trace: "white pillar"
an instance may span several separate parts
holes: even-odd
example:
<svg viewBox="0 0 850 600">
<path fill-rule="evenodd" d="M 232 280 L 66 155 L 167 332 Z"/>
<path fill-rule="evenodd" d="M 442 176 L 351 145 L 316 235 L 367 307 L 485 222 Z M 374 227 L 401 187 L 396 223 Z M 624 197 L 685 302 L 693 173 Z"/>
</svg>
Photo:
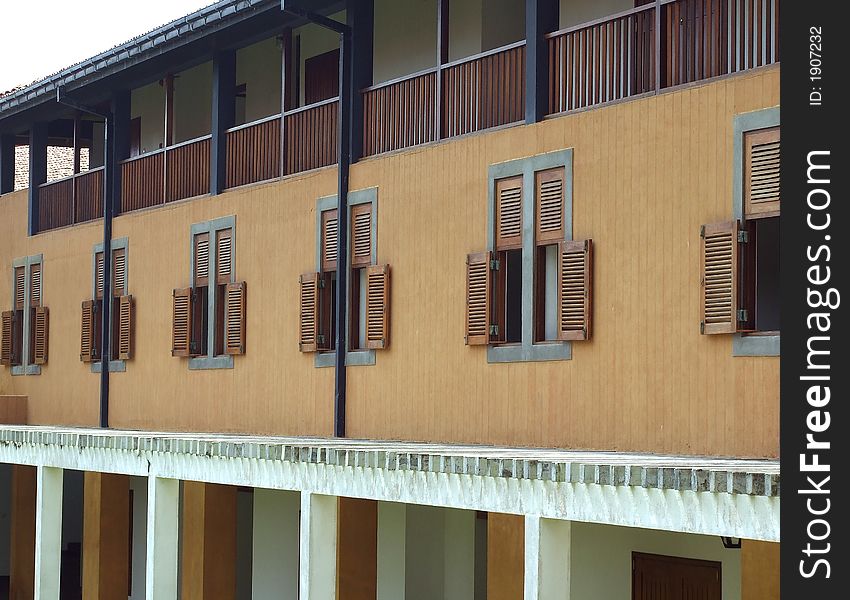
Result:
<svg viewBox="0 0 850 600">
<path fill-rule="evenodd" d="M 469 510 L 445 509 L 444 532 L 444 600 L 468 600 L 474 598 L 475 584 L 475 524 L 476 512 Z"/>
<path fill-rule="evenodd" d="M 63 488 L 63 469 L 51 467 L 37 466 L 37 475 L 35 549 L 35 569 L 34 596 L 35 600 L 58 600 L 60 591 Z"/>
<path fill-rule="evenodd" d="M 299 520 L 300 498 L 297 492 L 281 491 L 255 488 L 253 497 L 252 599 L 257 600 L 264 600 L 272 598 L 279 600 L 298 600 L 299 562 Z"/>
<path fill-rule="evenodd" d="M 570 600 L 571 545 L 571 522 L 549 519 L 527 515 L 525 519 L 525 545 L 524 600 Z"/>
<path fill-rule="evenodd" d="M 406 531 L 407 505 L 400 503 L 378 502 L 377 525 L 377 600 L 405 600 L 406 570 Z"/>
<path fill-rule="evenodd" d="M 179 480 L 159 478 L 151 475 L 148 481 L 147 508 L 146 579 L 146 600 L 176 600 L 178 587 L 178 546 L 179 524 Z"/>
<path fill-rule="evenodd" d="M 338 509 L 338 497 L 302 492 L 301 497 L 300 547 L 300 600 L 334 600 L 336 595 L 337 533 Z"/>
</svg>

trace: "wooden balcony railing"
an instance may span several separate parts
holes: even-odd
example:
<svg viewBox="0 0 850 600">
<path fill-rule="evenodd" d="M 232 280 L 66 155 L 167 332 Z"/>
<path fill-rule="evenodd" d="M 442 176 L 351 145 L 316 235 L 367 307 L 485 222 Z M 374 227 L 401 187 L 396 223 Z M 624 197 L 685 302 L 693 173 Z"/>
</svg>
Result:
<svg viewBox="0 0 850 600">
<path fill-rule="evenodd" d="M 125 161 L 121 165 L 122 176 L 121 213 L 163 204 L 164 198 L 164 166 L 165 150 L 158 150 L 153 152 L 138 156 Z"/>
<path fill-rule="evenodd" d="M 337 160 L 337 130 L 339 103 L 339 98 L 333 98 L 284 113 L 284 174 L 291 174 L 334 164 Z"/>
<path fill-rule="evenodd" d="M 281 150 L 280 133 L 281 117 L 279 114 L 232 128 L 227 131 L 227 163 L 226 184 L 228 188 L 276 178 L 280 176 L 280 154 Z"/>
<path fill-rule="evenodd" d="M 410 76 L 386 82 L 363 90 L 364 116 L 364 155 L 368 156 L 429 142 L 436 139 L 437 106 L 437 69 L 431 69 Z"/>
<path fill-rule="evenodd" d="M 39 221 L 39 230 L 44 231 L 96 219 L 103 216 L 103 180 L 104 168 L 100 167 L 92 170 L 59 180 L 46 183 L 39 186 L 39 199 L 38 203 Z"/>
</svg>

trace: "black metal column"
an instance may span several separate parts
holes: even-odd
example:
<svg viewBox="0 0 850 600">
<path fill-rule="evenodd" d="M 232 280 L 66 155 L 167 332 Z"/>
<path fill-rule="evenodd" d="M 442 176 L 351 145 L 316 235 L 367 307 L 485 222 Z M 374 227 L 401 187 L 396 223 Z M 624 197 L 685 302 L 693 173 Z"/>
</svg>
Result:
<svg viewBox="0 0 850 600">
<path fill-rule="evenodd" d="M 14 191 L 15 169 L 15 136 L 12 134 L 0 134 L 0 195 Z"/>
<path fill-rule="evenodd" d="M 109 132 L 113 141 L 112 147 L 113 165 L 111 180 L 111 204 L 113 208 L 113 216 L 120 214 L 121 210 L 121 192 L 122 188 L 121 171 L 121 162 L 130 157 L 130 147 L 131 95 L 129 90 L 122 90 L 114 93 L 111 104 L 112 128 Z M 105 132 L 109 125 L 105 123 Z"/>
<path fill-rule="evenodd" d="M 213 60 L 213 73 L 210 168 L 210 195 L 217 195 L 224 191 L 226 184 L 227 145 L 227 130 L 234 126 L 235 116 L 236 60 L 236 50 L 227 50 L 216 53 Z"/>
<path fill-rule="evenodd" d="M 352 34 L 352 61 L 352 81 L 350 118 L 352 123 L 351 132 L 351 161 L 355 162 L 363 156 L 363 98 L 361 90 L 372 85 L 373 79 L 374 4 L 374 0 L 359 0 L 349 5 L 347 13 L 347 21 Z"/>
<path fill-rule="evenodd" d="M 39 186 L 47 181 L 47 151 L 48 129 L 46 122 L 36 122 L 31 125 L 30 134 L 29 161 L 28 234 L 32 236 L 39 232 Z"/>
<path fill-rule="evenodd" d="M 559 18 L 559 0 L 526 0 L 526 100 L 525 107 L 526 123 L 535 123 L 541 121 L 548 111 L 548 84 L 549 56 L 545 34 L 557 30 Z"/>
</svg>

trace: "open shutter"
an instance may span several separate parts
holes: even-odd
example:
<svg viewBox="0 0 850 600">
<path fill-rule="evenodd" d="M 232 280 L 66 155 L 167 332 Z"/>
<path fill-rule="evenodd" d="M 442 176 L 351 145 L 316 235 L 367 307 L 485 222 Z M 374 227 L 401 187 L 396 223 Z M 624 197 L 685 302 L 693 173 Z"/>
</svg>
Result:
<svg viewBox="0 0 850 600">
<path fill-rule="evenodd" d="M 216 284 L 230 284 L 233 266 L 233 238 L 231 229 L 216 231 Z"/>
<path fill-rule="evenodd" d="M 41 264 L 36 263 L 30 266 L 30 307 L 36 307 L 41 305 L 42 301 L 42 273 Z"/>
<path fill-rule="evenodd" d="M 370 204 L 362 204 L 353 206 L 351 210 L 351 249 L 352 247 L 351 266 L 357 268 L 371 265 L 372 247 L 372 205 Z"/>
<path fill-rule="evenodd" d="M 0 317 L 0 365 L 11 366 L 12 358 L 12 343 L 14 315 L 14 311 L 3 311 Z"/>
<path fill-rule="evenodd" d="M 123 247 L 113 251 L 113 258 L 112 267 L 113 277 L 112 284 L 113 296 L 119 298 L 126 295 L 127 291 L 127 278 L 126 251 Z"/>
<path fill-rule="evenodd" d="M 88 300 L 82 302 L 81 332 L 80 345 L 80 360 L 83 362 L 92 362 L 95 358 L 95 320 L 97 317 L 95 311 L 96 301 Z"/>
<path fill-rule="evenodd" d="M 745 213 L 749 218 L 755 215 L 778 214 L 780 210 L 780 127 L 747 132 L 744 141 L 745 150 L 744 181 L 745 193 Z"/>
<path fill-rule="evenodd" d="M 551 242 L 560 242 L 565 238 L 564 221 L 564 183 L 565 171 L 563 167 L 538 172 L 535 174 L 536 236 L 536 244 L 541 244 Z"/>
<path fill-rule="evenodd" d="M 209 263 L 210 241 L 208 233 L 195 234 L 194 243 L 194 277 L 196 286 L 207 286 L 209 283 Z"/>
<path fill-rule="evenodd" d="M 737 332 L 738 304 L 738 232 L 740 228 L 739 220 L 705 225 L 701 227 L 701 317 L 700 328 L 702 334 L 728 334 Z"/>
<path fill-rule="evenodd" d="M 491 271 L 490 264 L 494 257 L 491 251 L 467 255 L 467 286 L 466 341 L 467 345 L 487 345 L 490 341 L 491 287 Z"/>
<path fill-rule="evenodd" d="M 367 280 L 366 303 L 366 335 L 367 349 L 383 349 L 389 346 L 389 294 L 390 272 L 389 265 L 374 265 L 367 267 L 366 273 Z"/>
<path fill-rule="evenodd" d="M 34 364 L 39 365 L 43 365 L 47 363 L 48 356 L 49 326 L 49 313 L 46 307 L 39 306 L 35 308 L 33 338 L 34 345 L 33 352 Z"/>
<path fill-rule="evenodd" d="M 558 244 L 558 339 L 568 341 L 586 340 L 591 337 L 592 311 L 592 240 L 581 240 L 577 241 L 563 241 Z"/>
<path fill-rule="evenodd" d="M 246 322 L 246 282 L 228 283 L 225 288 L 225 311 L 224 315 L 225 325 L 225 353 L 229 355 L 241 355 L 245 353 Z"/>
<path fill-rule="evenodd" d="M 316 273 L 308 273 L 300 276 L 300 329 L 299 348 L 301 352 L 315 352 L 319 349 L 318 338 L 319 292 L 319 285 L 320 275 Z"/>
<path fill-rule="evenodd" d="M 523 180 L 522 175 L 496 181 L 495 195 L 496 199 L 496 250 L 522 249 L 522 231 L 523 227 L 522 212 L 522 192 Z"/>
<path fill-rule="evenodd" d="M 102 252 L 98 252 L 95 256 L 95 268 L 96 290 L 95 298 L 99 299 L 103 297 L 104 289 L 104 256 Z"/>
<path fill-rule="evenodd" d="M 16 267 L 14 273 L 14 284 L 15 288 L 14 293 L 14 310 L 23 310 L 25 307 L 25 267 L 21 266 L 22 267 Z"/>
<path fill-rule="evenodd" d="M 321 243 L 322 253 L 321 258 L 322 272 L 331 272 L 337 270 L 338 219 L 337 221 L 337 210 L 322 211 L 322 228 L 321 232 L 322 238 Z"/>
<path fill-rule="evenodd" d="M 134 347 L 134 310 L 133 297 L 129 295 L 124 295 L 119 297 L 118 334 L 118 360 L 128 360 L 132 359 Z"/>
<path fill-rule="evenodd" d="M 172 342 L 172 356 L 179 357 L 191 357 L 192 311 L 193 297 L 192 292 L 192 288 L 173 289 L 173 319 Z"/>
</svg>

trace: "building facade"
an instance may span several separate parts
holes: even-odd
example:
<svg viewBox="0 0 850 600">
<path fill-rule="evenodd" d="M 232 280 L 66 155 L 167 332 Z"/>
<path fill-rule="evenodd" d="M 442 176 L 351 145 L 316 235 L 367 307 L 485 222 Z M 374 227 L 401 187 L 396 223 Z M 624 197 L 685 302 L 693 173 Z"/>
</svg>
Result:
<svg viewBox="0 0 850 600">
<path fill-rule="evenodd" d="M 779 49 L 777 0 L 662 0 L 655 2 L 556 0 L 380 0 L 302 3 L 224 0 L 0 99 L 0 308 L 3 312 L 0 429 L 0 583 L 8 577 L 8 598 L 436 599 L 778 598 L 779 498 Z M 64 146 L 77 158 L 72 177 L 48 180 L 47 155 Z M 14 192 L 16 149 L 26 144 L 29 188 Z M 325 20 L 345 25 L 347 45 Z"/>
</svg>

